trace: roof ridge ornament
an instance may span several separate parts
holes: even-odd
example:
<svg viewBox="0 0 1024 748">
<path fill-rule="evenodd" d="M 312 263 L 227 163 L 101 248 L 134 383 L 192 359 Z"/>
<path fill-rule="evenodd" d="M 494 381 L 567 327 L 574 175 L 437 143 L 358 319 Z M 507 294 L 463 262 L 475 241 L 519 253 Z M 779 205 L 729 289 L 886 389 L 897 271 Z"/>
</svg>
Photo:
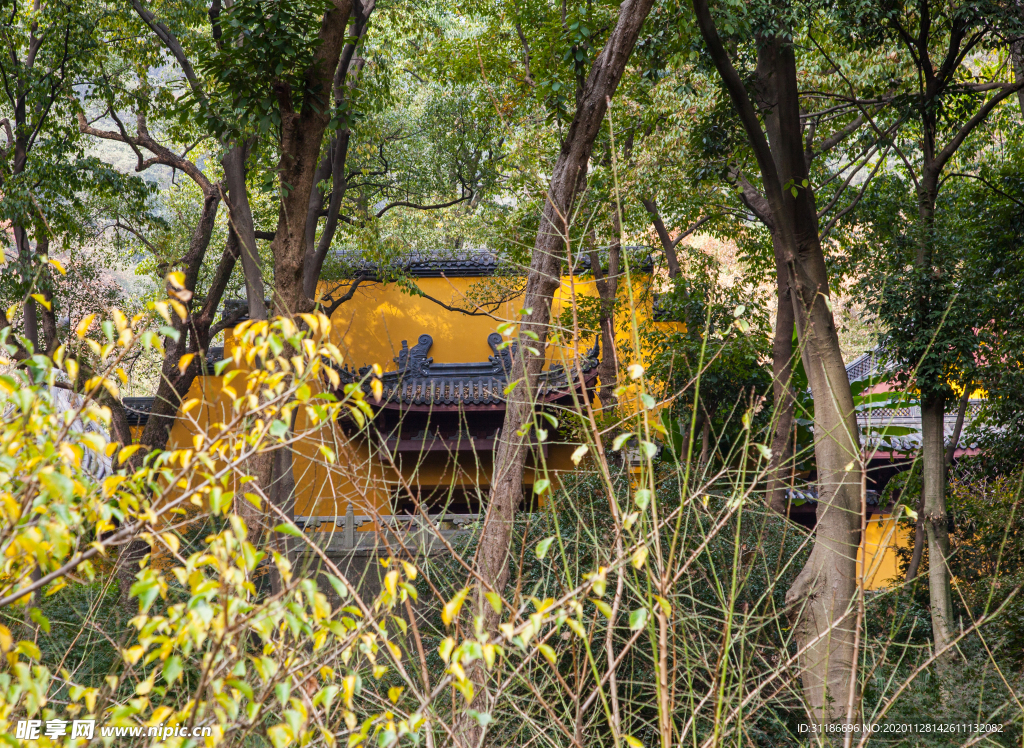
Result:
<svg viewBox="0 0 1024 748">
<path fill-rule="evenodd" d="M 417 344 L 410 349 L 406 339 L 401 342 L 401 350 L 398 357 L 393 359 L 398 366 L 399 377 L 409 373 L 414 376 L 423 377 L 429 377 L 429 367 L 433 362 L 433 358 L 426 356 L 433 344 L 432 336 L 425 333 L 419 336 Z"/>
<path fill-rule="evenodd" d="M 513 341 L 503 347 L 504 337 L 499 332 L 494 332 L 488 335 L 487 341 L 494 354 L 493 356 L 489 356 L 488 359 L 492 366 L 492 370 L 495 375 L 499 375 L 503 374 L 507 377 L 511 374 L 514 356 L 517 350 L 517 341 Z"/>
</svg>

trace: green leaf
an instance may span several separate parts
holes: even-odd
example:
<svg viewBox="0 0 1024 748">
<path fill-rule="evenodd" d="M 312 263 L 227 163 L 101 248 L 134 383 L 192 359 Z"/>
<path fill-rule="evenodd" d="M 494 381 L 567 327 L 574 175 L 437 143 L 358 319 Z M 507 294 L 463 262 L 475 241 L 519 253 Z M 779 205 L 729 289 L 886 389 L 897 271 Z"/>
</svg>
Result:
<svg viewBox="0 0 1024 748">
<path fill-rule="evenodd" d="M 336 592 L 340 599 L 345 600 L 349 594 L 349 589 L 339 578 L 327 572 L 325 575 L 328 581 Z"/>
<path fill-rule="evenodd" d="M 652 492 L 648 489 L 638 489 L 634 496 L 634 501 L 637 507 L 642 511 L 646 510 L 652 497 Z"/>
<path fill-rule="evenodd" d="M 274 527 L 275 531 L 290 535 L 297 537 L 304 537 L 302 531 L 298 529 L 295 525 L 282 523 Z"/>
<path fill-rule="evenodd" d="M 551 536 L 540 541 L 535 548 L 535 552 L 538 559 L 544 559 L 555 537 Z"/>
<path fill-rule="evenodd" d="M 181 660 L 178 655 L 171 655 L 165 662 L 162 671 L 162 675 L 164 680 L 168 685 L 172 685 L 180 676 L 183 671 Z M 251 691 L 250 696 L 251 699 Z"/>
<path fill-rule="evenodd" d="M 648 617 L 648 611 L 644 607 L 631 612 L 629 618 L 629 625 L 631 630 L 637 631 L 643 628 L 646 624 Z"/>
<path fill-rule="evenodd" d="M 533 486 L 533 492 L 538 495 L 543 493 L 549 489 L 550 485 L 550 480 L 545 478 L 546 479 L 541 479 L 535 482 Z"/>
<path fill-rule="evenodd" d="M 626 432 L 618 435 L 614 440 L 612 446 L 613 450 L 616 451 L 620 450 L 625 443 L 633 436 L 633 432 Z"/>
<path fill-rule="evenodd" d="M 49 634 L 51 630 L 50 622 L 46 616 L 37 608 L 32 608 L 29 613 L 30 619 L 42 628 L 45 633 Z"/>
</svg>

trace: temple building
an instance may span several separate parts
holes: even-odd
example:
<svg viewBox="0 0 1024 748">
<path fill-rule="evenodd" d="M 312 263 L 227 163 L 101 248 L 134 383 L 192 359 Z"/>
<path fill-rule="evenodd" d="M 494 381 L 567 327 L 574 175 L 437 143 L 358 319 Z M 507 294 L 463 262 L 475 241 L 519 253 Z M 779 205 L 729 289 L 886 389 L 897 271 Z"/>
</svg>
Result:
<svg viewBox="0 0 1024 748">
<path fill-rule="evenodd" d="M 336 549 L 353 548 L 374 542 L 371 530 L 412 523 L 418 502 L 450 532 L 475 519 L 490 484 L 493 458 L 503 426 L 508 375 L 516 352 L 511 322 L 520 316 L 526 274 L 504 264 L 490 251 L 465 251 L 452 255 L 415 255 L 400 268 L 403 282 L 386 281 L 384 272 L 367 263 L 348 270 L 347 276 L 320 288 L 323 298 L 353 293 L 331 313 L 331 339 L 345 355 L 345 365 L 337 372 L 343 384 L 366 381 L 370 366 L 381 367 L 382 398 L 366 398 L 375 413 L 366 427 L 342 418 L 330 428 L 294 445 L 294 521 Z M 601 350 L 597 332 L 583 330 L 575 343 L 553 330 L 545 364 L 533 396 L 540 409 L 555 418 L 563 408 L 582 406 L 582 398 L 595 398 Z M 188 448 L 194 434 L 229 418 L 230 401 L 216 372 L 216 360 L 231 357 L 234 341 L 229 329 L 223 348 L 211 349 L 203 371 L 188 394 L 203 404 L 176 419 L 167 448 Z M 530 434 L 531 446 L 524 483 L 529 488 L 541 475 L 556 488 L 560 472 L 576 468 L 570 457 L 577 445 L 563 430 L 553 428 Z M 585 257 L 579 274 L 564 276 L 551 311 L 554 327 L 574 296 L 599 296 Z M 640 314 L 650 315 L 653 295 L 650 259 L 634 269 L 633 283 Z M 153 398 L 126 398 L 130 425 L 139 430 L 146 422 Z M 332 465 L 324 456 L 320 447 L 327 444 L 338 457 Z M 300 413 L 294 431 L 304 432 L 303 417 Z M 629 319 L 625 320 L 622 335 L 628 335 Z"/>
<path fill-rule="evenodd" d="M 485 250 L 413 255 L 396 270 L 357 261 L 319 289 L 331 314 L 331 341 L 344 353 L 345 364 L 336 371 L 342 385 L 357 383 L 368 390 L 371 367 L 379 366 L 380 399 L 366 398 L 374 414 L 365 424 L 342 418 L 325 429 L 308 429 L 300 410 L 293 432 L 300 435 L 293 447 L 294 502 L 289 511 L 297 525 L 327 550 L 340 556 L 371 555 L 382 537 L 407 544 L 412 536 L 429 545 L 439 536 L 453 537 L 477 519 L 491 483 L 494 455 L 502 435 L 509 375 L 516 351 L 513 321 L 520 317 L 526 274 Z M 570 456 L 578 445 L 560 412 L 578 411 L 597 396 L 599 364 L 603 353 L 597 331 L 577 326 L 578 336 L 572 337 L 572 299 L 600 297 L 586 257 L 581 257 L 574 275 L 565 275 L 555 296 L 545 365 L 532 396 L 539 409 L 562 426 L 532 430 L 524 482 L 524 511 L 537 510 L 548 494 L 533 495 L 529 488 L 543 478 L 554 491 L 562 474 L 577 468 Z M 167 448 L 188 449 L 194 435 L 230 418 L 232 393 L 226 394 L 216 361 L 231 357 L 235 339 L 228 328 L 223 347 L 212 349 L 188 396 L 202 404 L 176 419 Z M 896 573 L 895 546 L 907 541 L 892 519 L 892 507 L 878 506 L 877 491 L 869 491 L 866 545 L 868 587 L 881 587 Z M 647 254 L 636 251 L 630 276 L 637 317 L 658 326 L 681 324 L 663 318 L 656 303 L 659 279 Z M 792 491 L 791 517 L 812 529 L 816 505 L 813 483 Z M 125 398 L 130 424 L 137 431 L 146 423 L 153 398 Z M 869 479 L 897 469 L 907 454 L 875 454 Z M 852 363 L 847 372 L 853 381 L 878 372 L 878 356 L 874 352 Z M 628 349 L 633 319 L 620 313 L 616 332 L 617 350 Z M 431 533 L 416 533 L 425 514 L 435 526 Z M 870 444 L 868 423 L 861 423 L 866 444 Z M 628 408 L 628 396 L 618 406 Z"/>
</svg>

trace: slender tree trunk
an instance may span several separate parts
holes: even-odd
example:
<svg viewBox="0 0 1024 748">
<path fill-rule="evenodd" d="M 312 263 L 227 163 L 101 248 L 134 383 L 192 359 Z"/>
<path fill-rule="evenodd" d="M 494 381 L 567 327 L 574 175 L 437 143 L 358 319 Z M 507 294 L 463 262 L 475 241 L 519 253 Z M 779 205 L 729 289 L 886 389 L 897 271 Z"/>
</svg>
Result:
<svg viewBox="0 0 1024 748">
<path fill-rule="evenodd" d="M 619 239 L 619 225 L 617 209 L 613 205 L 612 214 L 615 236 L 609 248 L 609 265 L 607 277 L 603 272 L 599 254 L 595 248 L 589 255 L 600 300 L 599 322 L 601 333 L 601 360 L 598 367 L 598 377 L 600 382 L 599 395 L 602 410 L 608 410 L 614 407 L 615 401 L 614 391 L 618 380 L 618 369 L 615 344 L 615 303 L 617 295 L 620 269 L 621 247 Z"/>
<path fill-rule="evenodd" d="M 949 534 L 945 495 L 945 465 L 944 424 L 945 398 L 941 396 L 922 398 L 921 411 L 923 446 L 924 506 L 923 521 L 929 555 L 928 571 L 931 614 L 935 651 L 945 649 L 950 643 L 953 618 L 952 599 L 948 561 L 949 551 Z"/>
<path fill-rule="evenodd" d="M 781 514 L 787 514 L 788 509 L 786 497 L 788 462 L 796 456 L 791 454 L 791 438 L 795 409 L 795 401 L 792 391 L 792 369 L 794 357 L 793 340 L 795 313 L 787 281 L 788 274 L 783 267 L 777 269 L 777 303 L 776 326 L 773 341 L 773 378 L 774 430 L 770 448 L 772 454 L 769 466 L 768 498 L 770 507 Z"/>
<path fill-rule="evenodd" d="M 644 199 L 642 203 L 649 214 L 665 253 L 669 277 L 674 278 L 680 274 L 680 267 L 676 250 L 677 241 L 673 241 L 658 210 L 656 202 L 652 199 Z"/>
<path fill-rule="evenodd" d="M 853 602 L 856 589 L 856 553 L 860 539 L 860 447 L 852 396 L 829 303 L 828 276 L 820 241 L 813 191 L 809 183 L 803 146 L 795 57 L 791 44 L 780 38 L 762 40 L 758 52 L 759 78 L 770 86 L 773 111 L 767 119 L 777 118 L 777 131 L 769 127 L 767 138 L 756 109 L 721 40 L 706 0 L 692 0 L 696 18 L 711 57 L 734 104 L 754 152 L 784 255 L 776 261 L 787 270 L 800 318 L 802 357 L 815 402 L 815 455 L 817 464 L 819 498 L 815 542 L 809 558 L 787 594 L 786 602 L 796 614 L 795 639 L 802 652 L 798 663 L 812 720 L 820 723 L 845 720 L 849 703 L 858 704 L 855 675 Z M 795 194 L 785 186 L 794 185 Z"/>
<path fill-rule="evenodd" d="M 149 450 L 163 449 L 166 445 L 182 399 L 191 383 L 198 371 L 199 361 L 194 359 L 184 373 L 191 375 L 187 379 L 179 369 L 180 358 L 188 351 L 189 331 L 189 319 L 183 320 L 172 312 L 172 325 L 178 333 L 178 340 L 167 336 L 164 342 L 165 352 L 156 394 L 149 419 L 140 440 Z M 211 236 L 220 200 L 219 195 L 211 189 L 205 196 L 201 216 L 193 232 L 188 251 L 184 260 L 185 288 L 193 292 Z M 192 310 L 192 300 L 185 304 L 187 310 Z"/>
<path fill-rule="evenodd" d="M 25 338 L 32 344 L 33 353 L 40 353 L 40 348 L 38 329 L 38 320 L 36 303 L 32 298 L 26 296 L 23 306 L 23 326 Z M 31 273 L 32 263 L 32 255 L 27 232 L 23 227 L 16 225 L 12 229 L 23 270 L 23 280 L 27 287 L 33 280 Z"/>
<path fill-rule="evenodd" d="M 917 577 L 920 564 L 922 559 L 925 540 L 924 521 L 925 491 L 923 484 L 922 486 L 916 509 L 918 515 L 915 526 L 914 544 L 910 561 L 908 565 L 905 581 L 910 583 Z M 911 474 L 915 468 L 912 465 Z"/>
<path fill-rule="evenodd" d="M 517 383 L 507 400 L 504 421 L 494 461 L 489 500 L 475 560 L 475 564 L 483 584 L 476 595 L 476 612 L 483 617 L 485 631 L 495 632 L 498 618 L 482 595 L 489 588 L 501 594 L 508 580 L 510 543 L 515 511 L 522 498 L 524 470 L 529 447 L 526 434 L 534 422 L 534 405 L 529 395 L 542 368 L 552 300 L 559 283 L 573 205 L 584 183 L 595 139 L 599 133 L 611 98 L 614 94 L 653 0 L 626 0 L 621 4 L 616 26 L 590 71 L 552 175 L 531 260 L 524 302 L 526 312 L 520 321 L 519 355 L 515 357 L 509 381 Z M 477 746 L 481 741 L 481 730 L 465 712 L 456 725 L 456 737 L 463 746 Z M 483 670 L 473 673 L 477 684 L 477 706 L 484 697 Z M 526 348 L 536 347 L 541 355 L 534 355 Z M 537 340 L 527 337 L 526 332 L 536 334 Z"/>
<path fill-rule="evenodd" d="M 919 567 L 923 554 L 925 531 L 924 525 L 925 519 L 925 491 L 923 485 L 917 508 L 918 517 L 915 524 L 914 544 L 911 559 L 908 565 L 905 581 L 911 583 L 917 576 Z M 953 461 L 964 423 L 972 384 L 967 382 L 959 403 L 956 421 L 951 439 L 945 454 L 946 472 Z"/>
<path fill-rule="evenodd" d="M 247 162 L 251 150 L 252 140 L 234 144 L 222 159 L 225 181 L 228 189 L 227 202 L 231 227 L 235 233 L 240 244 L 243 273 L 245 281 L 248 304 L 248 314 L 251 319 L 266 320 L 268 316 L 265 300 L 265 290 L 262 273 L 262 265 L 257 248 L 254 222 L 246 184 Z"/>
</svg>

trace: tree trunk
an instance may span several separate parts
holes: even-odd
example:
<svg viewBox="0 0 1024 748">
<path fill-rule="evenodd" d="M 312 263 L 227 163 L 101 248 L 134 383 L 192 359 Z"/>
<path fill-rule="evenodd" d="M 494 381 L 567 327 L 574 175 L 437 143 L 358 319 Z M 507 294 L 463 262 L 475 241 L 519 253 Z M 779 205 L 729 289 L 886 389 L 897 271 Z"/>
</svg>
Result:
<svg viewBox="0 0 1024 748">
<path fill-rule="evenodd" d="M 785 281 L 788 276 L 784 268 L 777 268 L 777 306 L 776 325 L 773 342 L 773 415 L 774 427 L 769 468 L 768 500 L 771 508 L 784 515 L 788 512 L 788 503 L 786 499 L 788 465 L 791 458 L 791 438 L 795 409 L 795 400 L 792 392 L 793 340 L 795 312 L 788 285 Z"/>
<path fill-rule="evenodd" d="M 165 352 L 156 394 L 149 419 L 140 440 L 149 450 L 162 449 L 166 446 L 180 403 L 198 372 L 199 359 L 193 360 L 183 373 L 179 368 L 180 359 L 188 349 L 189 331 L 189 319 L 183 320 L 172 312 L 172 325 L 178 333 L 178 340 L 166 336 L 164 343 Z M 211 190 L 204 197 L 202 213 L 191 238 L 188 252 L 183 260 L 185 279 L 184 287 L 193 292 L 195 287 L 211 237 L 220 199 L 217 193 Z M 191 310 L 193 301 L 185 303 L 186 309 Z"/>
<path fill-rule="evenodd" d="M 272 246 L 274 261 L 274 313 L 280 315 L 291 315 L 311 311 L 312 299 L 305 294 L 304 281 L 306 220 L 325 131 L 333 111 L 322 103 L 329 98 L 346 34 L 346 27 L 352 8 L 352 0 L 335 0 L 325 13 L 319 32 L 319 43 L 312 62 L 304 74 L 306 91 L 299 111 L 294 110 L 291 89 L 284 83 L 275 83 L 275 92 L 281 109 L 280 150 L 278 169 L 281 196 L 278 221 Z"/>
<path fill-rule="evenodd" d="M 673 241 L 659 213 L 656 202 L 652 199 L 643 199 L 642 203 L 649 214 L 665 253 L 669 277 L 674 278 L 680 274 L 680 267 L 676 250 L 677 241 Z"/>
<path fill-rule="evenodd" d="M 600 382 L 599 395 L 602 410 L 608 411 L 614 407 L 615 399 L 614 392 L 618 379 L 618 369 L 615 344 L 615 304 L 618 288 L 621 250 L 619 224 L 617 206 L 613 206 L 613 222 L 615 236 L 609 248 L 609 263 L 608 276 L 604 275 L 599 254 L 595 248 L 589 255 L 600 300 L 599 322 L 601 333 L 601 360 L 598 366 L 598 377 Z"/>
<path fill-rule="evenodd" d="M 928 573 L 931 614 L 935 652 L 941 651 L 949 645 L 951 638 L 951 626 L 953 621 L 952 598 L 948 563 L 949 547 L 949 534 L 945 495 L 945 483 L 944 414 L 945 398 L 940 395 L 922 399 L 921 410 L 923 448 L 924 506 L 923 521 L 929 555 Z M 950 653 L 942 659 L 948 659 Z"/>
<path fill-rule="evenodd" d="M 759 78 L 770 87 L 773 109 L 765 119 L 777 118 L 777 129 L 769 125 L 767 138 L 746 88 L 722 43 L 705 0 L 693 0 L 696 19 L 711 57 L 734 104 L 754 152 L 784 255 L 776 261 L 788 271 L 786 280 L 796 296 L 802 334 L 801 353 L 815 402 L 815 455 L 817 464 L 819 499 L 815 543 L 807 562 L 787 594 L 786 602 L 796 614 L 795 639 L 802 652 L 798 662 L 811 721 L 822 723 L 847 719 L 848 705 L 858 703 L 854 653 L 854 621 L 851 615 L 856 583 L 856 552 L 860 538 L 860 447 L 852 396 L 829 303 L 828 276 L 820 241 L 814 196 L 809 183 L 803 145 L 795 57 L 791 44 L 778 37 L 761 41 L 758 53 Z"/>
<path fill-rule="evenodd" d="M 351 135 L 350 127 L 343 127 L 332 139 L 314 177 L 314 185 L 330 177 L 331 189 L 324 226 L 318 240 L 316 236 L 316 229 L 324 207 L 325 197 L 315 186 L 311 193 L 304 230 L 306 256 L 303 276 L 304 292 L 308 299 L 315 299 L 317 286 L 325 259 L 337 230 L 342 201 L 347 190 L 347 179 L 346 164 Z M 369 18 L 375 8 L 375 0 L 354 0 L 352 8 L 352 17 L 348 32 L 348 39 L 342 51 L 333 84 L 335 105 L 340 106 L 352 95 L 365 61 L 355 57 L 355 53 L 367 31 Z"/>
<path fill-rule="evenodd" d="M 923 556 L 924 540 L 925 533 L 924 528 L 924 516 L 925 494 L 923 483 L 917 504 L 916 509 L 918 515 L 915 526 L 914 544 L 910 561 L 907 570 L 905 580 L 907 582 L 912 582 L 917 577 L 920 564 Z M 913 472 L 916 466 L 912 464 L 910 477 L 908 475 L 908 483 L 913 476 Z"/>
<path fill-rule="evenodd" d="M 476 597 L 476 610 L 483 618 L 486 631 L 496 631 L 497 616 L 486 602 L 483 593 L 489 588 L 501 594 L 508 579 L 510 542 L 515 511 L 522 498 L 524 469 L 528 450 L 527 432 L 534 423 L 534 408 L 528 394 L 542 368 L 552 300 L 560 282 L 560 272 L 569 230 L 568 218 L 585 179 L 594 141 L 600 131 L 611 98 L 614 94 L 653 0 L 626 0 L 621 5 L 615 29 L 591 69 L 553 171 L 531 260 L 524 302 L 525 313 L 520 321 L 519 354 L 514 359 L 509 381 L 518 383 L 507 399 L 505 416 L 495 457 L 488 505 L 475 561 L 482 583 Z M 456 727 L 456 737 L 463 746 L 477 746 L 481 739 L 481 729 L 463 712 Z M 473 673 L 478 684 L 475 705 L 479 706 L 484 694 L 482 669 Z M 527 347 L 536 347 L 541 355 L 533 355 Z M 537 341 L 527 336 L 527 332 L 536 334 Z M 531 387 L 527 387 L 523 377 L 528 377 Z"/>
<path fill-rule="evenodd" d="M 253 216 L 248 196 L 246 180 L 247 164 L 251 146 L 251 140 L 233 145 L 221 161 L 228 190 L 227 203 L 231 227 L 235 233 L 241 246 L 241 256 L 248 303 L 248 314 L 251 319 L 265 320 L 269 317 L 265 302 L 265 290 L 262 273 L 262 267 L 257 248 Z"/>
<path fill-rule="evenodd" d="M 1012 67 L 1014 75 L 1014 79 L 1017 84 L 1024 84 L 1024 40 L 1019 40 L 1012 43 L 1010 47 Z M 1024 89 L 1019 89 L 1017 93 L 1018 102 L 1021 109 L 1021 114 L 1024 115 Z"/>
</svg>

